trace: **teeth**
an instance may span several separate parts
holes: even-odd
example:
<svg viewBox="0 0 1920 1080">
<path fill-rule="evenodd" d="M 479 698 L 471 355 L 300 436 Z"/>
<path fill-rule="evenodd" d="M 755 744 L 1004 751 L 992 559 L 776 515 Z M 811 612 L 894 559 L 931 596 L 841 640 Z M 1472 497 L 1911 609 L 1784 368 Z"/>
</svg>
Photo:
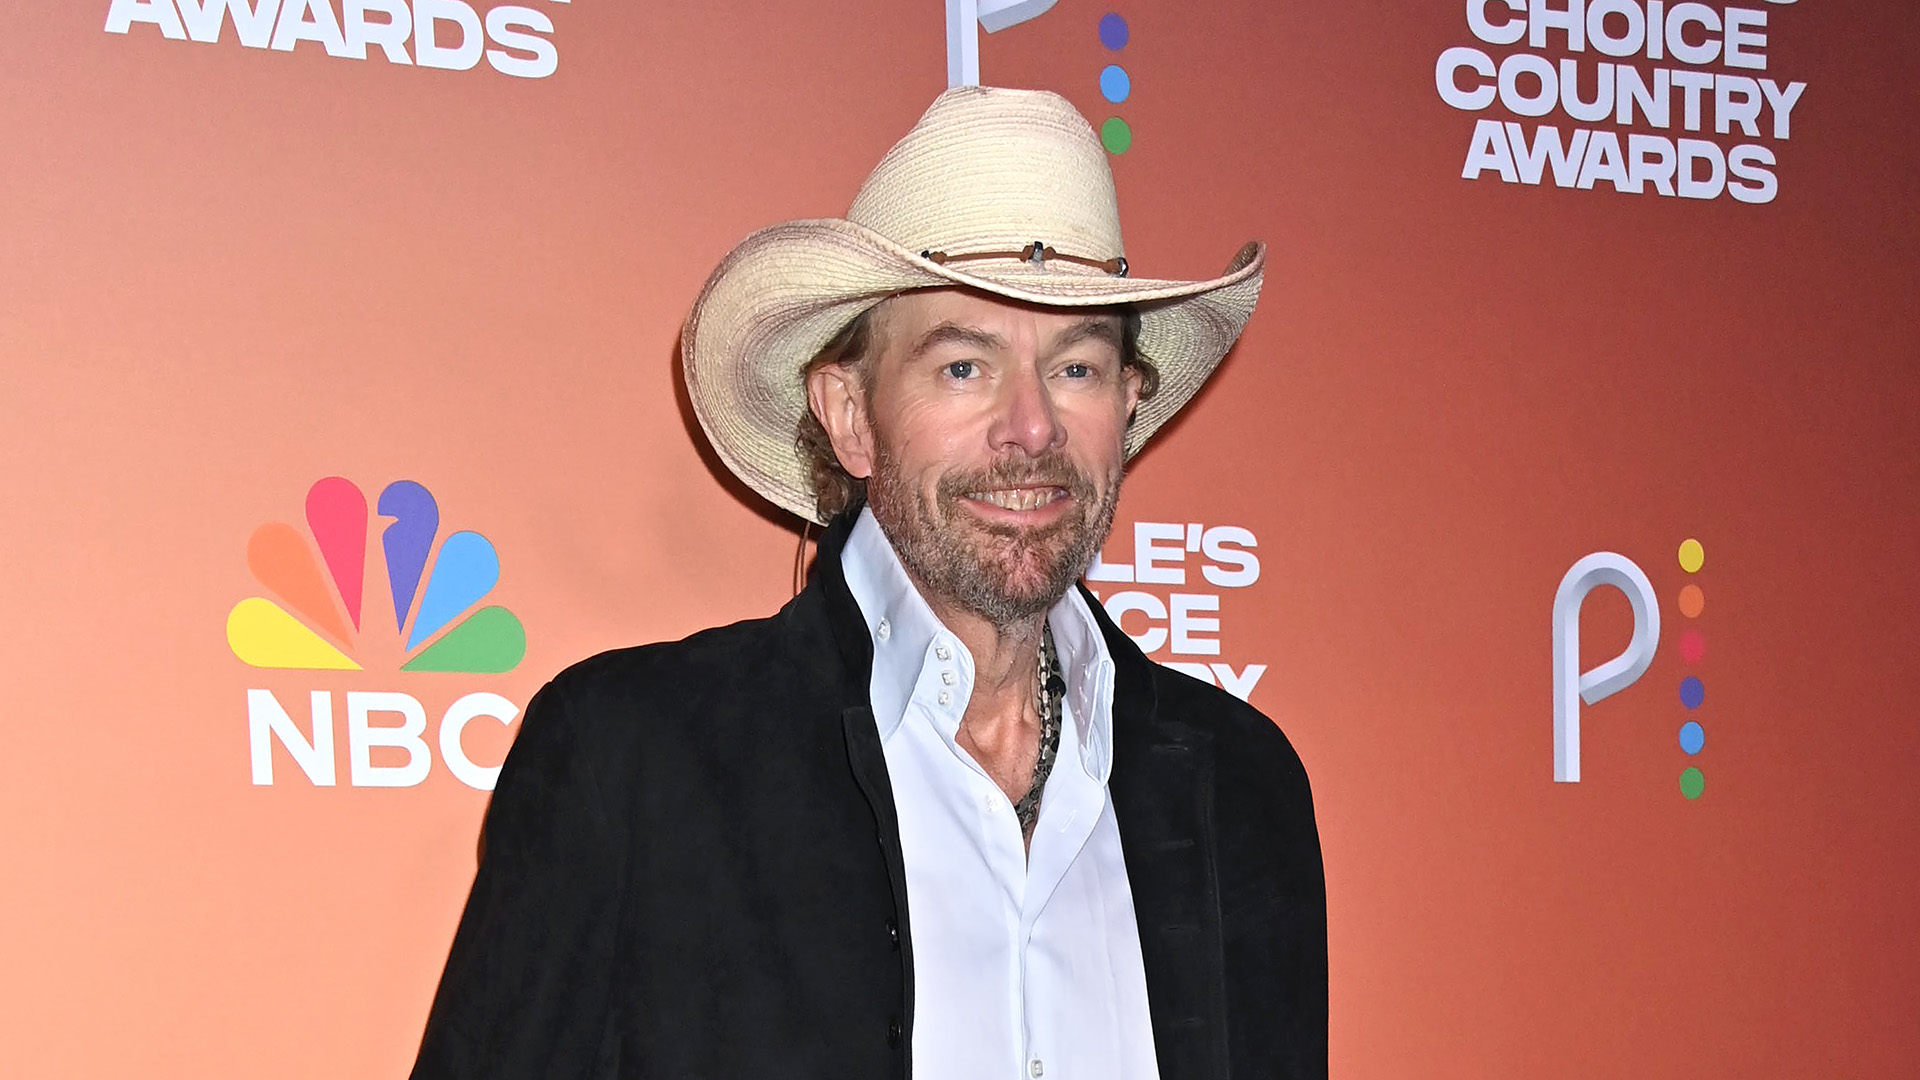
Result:
<svg viewBox="0 0 1920 1080">
<path fill-rule="evenodd" d="M 1049 504 L 1062 495 L 1058 488 L 1044 487 L 1040 488 L 1001 489 L 973 493 L 971 497 L 1004 509 L 1019 511 L 1031 510 Z"/>
</svg>

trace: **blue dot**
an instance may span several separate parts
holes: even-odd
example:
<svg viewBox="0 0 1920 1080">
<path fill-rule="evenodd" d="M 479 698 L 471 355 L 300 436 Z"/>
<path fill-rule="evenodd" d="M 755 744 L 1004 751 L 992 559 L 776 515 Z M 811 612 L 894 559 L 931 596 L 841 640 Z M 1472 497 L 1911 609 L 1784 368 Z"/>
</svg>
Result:
<svg viewBox="0 0 1920 1080">
<path fill-rule="evenodd" d="M 1109 13 L 1101 17 L 1098 26 L 1099 38 L 1104 46 L 1111 50 L 1119 50 L 1127 45 L 1129 38 L 1129 29 L 1126 20 L 1116 13 Z"/>
<path fill-rule="evenodd" d="M 1683 680 L 1680 686 L 1680 698 L 1683 705 L 1689 709 L 1696 709 L 1702 704 L 1704 697 L 1704 685 L 1698 677 L 1690 676 Z"/>
<path fill-rule="evenodd" d="M 1116 104 L 1125 101 L 1130 93 L 1130 79 L 1124 69 L 1116 65 L 1109 65 L 1100 72 L 1099 82 L 1101 91 L 1106 100 Z"/>
<path fill-rule="evenodd" d="M 1700 752 L 1704 744 L 1704 730 L 1698 722 L 1688 721 L 1681 728 L 1679 734 L 1679 742 L 1683 752 L 1689 755 L 1694 755 Z"/>
</svg>

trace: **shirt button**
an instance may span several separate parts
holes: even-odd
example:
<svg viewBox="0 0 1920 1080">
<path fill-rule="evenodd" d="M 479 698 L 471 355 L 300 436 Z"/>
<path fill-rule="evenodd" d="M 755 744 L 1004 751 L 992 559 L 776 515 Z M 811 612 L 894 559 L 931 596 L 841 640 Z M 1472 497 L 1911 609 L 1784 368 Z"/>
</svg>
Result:
<svg viewBox="0 0 1920 1080">
<path fill-rule="evenodd" d="M 904 1032 L 903 1022 L 897 1016 L 890 1019 L 888 1026 L 887 1039 L 890 1048 L 899 1048 L 903 1040 Z"/>
<path fill-rule="evenodd" d="M 1041 1060 L 1036 1058 L 1030 1062 L 1029 1071 L 1030 1077 L 1039 1078 L 1044 1075 L 1044 1066 Z"/>
<path fill-rule="evenodd" d="M 943 661 L 948 661 L 951 657 L 951 650 L 947 647 L 943 645 L 936 647 L 935 652 L 937 659 Z"/>
<path fill-rule="evenodd" d="M 886 923 L 886 928 L 889 941 L 893 946 L 897 948 L 899 944 L 899 930 L 897 920 L 889 918 Z"/>
<path fill-rule="evenodd" d="M 942 690 L 938 695 L 937 700 L 940 705 L 945 706 L 951 704 L 951 694 L 947 691 Z"/>
<path fill-rule="evenodd" d="M 883 641 L 890 639 L 891 627 L 888 619 L 882 618 L 879 622 L 876 629 L 876 634 L 879 639 Z"/>
</svg>

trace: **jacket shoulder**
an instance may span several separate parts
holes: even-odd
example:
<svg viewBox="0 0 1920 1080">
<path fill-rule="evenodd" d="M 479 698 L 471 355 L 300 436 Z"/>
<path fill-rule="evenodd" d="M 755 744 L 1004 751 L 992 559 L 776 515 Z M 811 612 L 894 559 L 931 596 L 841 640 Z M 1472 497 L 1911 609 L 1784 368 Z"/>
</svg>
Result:
<svg viewBox="0 0 1920 1080">
<path fill-rule="evenodd" d="M 1149 661 L 1158 705 L 1163 714 L 1177 718 L 1208 734 L 1214 743 L 1217 758 L 1246 761 L 1270 777 L 1277 768 L 1286 778 L 1306 782 L 1306 772 L 1297 752 L 1279 724 L 1251 704 L 1214 685 L 1177 670 Z"/>
</svg>

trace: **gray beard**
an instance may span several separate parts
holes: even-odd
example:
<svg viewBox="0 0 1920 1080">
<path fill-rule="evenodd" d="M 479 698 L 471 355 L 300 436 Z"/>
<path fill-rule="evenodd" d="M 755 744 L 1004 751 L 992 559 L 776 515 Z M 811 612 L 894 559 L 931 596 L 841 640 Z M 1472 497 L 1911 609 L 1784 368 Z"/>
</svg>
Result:
<svg viewBox="0 0 1920 1080">
<path fill-rule="evenodd" d="M 943 475 L 931 501 L 901 476 L 899 461 L 883 438 L 876 445 L 875 471 L 866 484 L 869 507 L 912 579 L 934 599 L 947 601 L 976 614 L 1000 629 L 1012 628 L 1047 612 L 1082 576 L 1111 529 L 1122 473 L 1117 467 L 1102 495 L 1092 480 L 1079 472 L 1063 454 L 1003 458 L 987 468 Z M 1024 529 L 988 524 L 957 505 L 967 492 L 1003 485 L 1054 485 L 1068 490 L 1080 511 L 1042 529 Z"/>
</svg>

